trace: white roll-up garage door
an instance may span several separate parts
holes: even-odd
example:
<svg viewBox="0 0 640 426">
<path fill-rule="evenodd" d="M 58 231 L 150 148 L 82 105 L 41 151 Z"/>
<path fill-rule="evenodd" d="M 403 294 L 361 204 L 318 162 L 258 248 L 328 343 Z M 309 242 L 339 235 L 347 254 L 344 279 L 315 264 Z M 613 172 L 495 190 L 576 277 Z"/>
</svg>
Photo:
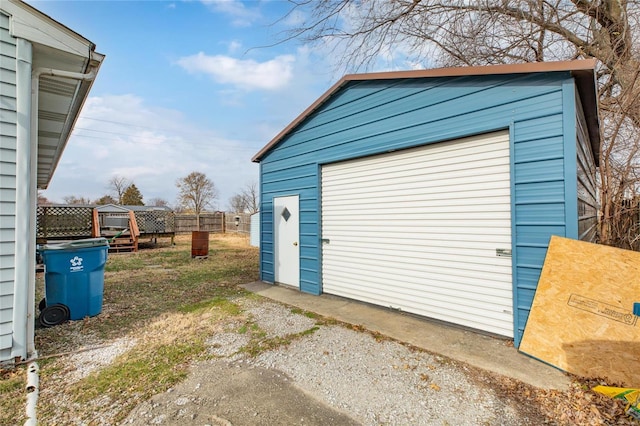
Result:
<svg viewBox="0 0 640 426">
<path fill-rule="evenodd" d="M 355 299 L 506 336 L 513 337 L 509 141 L 507 131 L 429 145 L 413 149 L 322 166 L 322 270 L 323 292 Z"/>
</svg>

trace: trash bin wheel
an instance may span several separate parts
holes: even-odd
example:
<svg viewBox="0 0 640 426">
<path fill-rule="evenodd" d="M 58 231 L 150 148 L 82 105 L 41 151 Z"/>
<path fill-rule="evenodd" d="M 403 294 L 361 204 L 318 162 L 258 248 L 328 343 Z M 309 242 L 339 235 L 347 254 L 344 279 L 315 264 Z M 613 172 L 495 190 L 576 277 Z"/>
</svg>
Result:
<svg viewBox="0 0 640 426">
<path fill-rule="evenodd" d="M 61 304 L 52 304 L 54 305 L 47 306 L 42 310 L 40 314 L 39 319 L 40 324 L 44 327 L 51 327 L 62 323 L 70 319 L 70 312 L 69 308 L 65 305 Z"/>
<path fill-rule="evenodd" d="M 38 307 L 39 311 L 43 311 L 45 309 L 46 305 L 46 298 L 42 298 L 40 302 L 39 303 Z"/>
</svg>

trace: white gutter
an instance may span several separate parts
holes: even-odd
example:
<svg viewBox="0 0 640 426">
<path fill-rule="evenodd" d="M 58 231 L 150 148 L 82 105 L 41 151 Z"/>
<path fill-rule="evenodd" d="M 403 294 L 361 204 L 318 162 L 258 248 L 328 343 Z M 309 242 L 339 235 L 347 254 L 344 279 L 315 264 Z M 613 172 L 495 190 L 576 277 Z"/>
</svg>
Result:
<svg viewBox="0 0 640 426">
<path fill-rule="evenodd" d="M 33 71 L 34 84 L 38 80 L 41 75 L 47 75 L 77 80 L 89 81 L 94 79 L 97 73 L 97 69 L 93 68 L 90 72 L 86 73 L 79 73 L 53 69 L 49 68 L 38 68 Z M 37 94 L 38 87 L 37 85 L 33 87 Z"/>
</svg>

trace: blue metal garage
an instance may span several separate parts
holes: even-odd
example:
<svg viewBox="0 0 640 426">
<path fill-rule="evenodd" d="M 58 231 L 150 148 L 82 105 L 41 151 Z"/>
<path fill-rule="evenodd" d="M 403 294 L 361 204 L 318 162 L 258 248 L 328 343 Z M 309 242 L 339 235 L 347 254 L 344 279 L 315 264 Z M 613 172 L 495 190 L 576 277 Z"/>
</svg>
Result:
<svg viewBox="0 0 640 426">
<path fill-rule="evenodd" d="M 595 176 L 600 142 L 594 60 L 346 75 L 254 156 L 253 161 L 260 163 L 261 218 L 260 261 L 261 280 L 293 286 L 312 294 L 329 293 L 428 317 L 511 338 L 519 345 L 551 235 L 592 241 L 596 238 L 597 212 Z"/>
</svg>

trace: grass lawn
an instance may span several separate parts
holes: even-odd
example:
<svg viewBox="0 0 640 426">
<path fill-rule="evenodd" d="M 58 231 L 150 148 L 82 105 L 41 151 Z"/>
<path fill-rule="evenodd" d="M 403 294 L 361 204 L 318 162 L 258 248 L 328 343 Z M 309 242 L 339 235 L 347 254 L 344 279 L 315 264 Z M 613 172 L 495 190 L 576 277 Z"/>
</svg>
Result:
<svg viewBox="0 0 640 426">
<path fill-rule="evenodd" d="M 172 247 L 167 240 L 152 248 L 143 248 L 137 253 L 110 254 L 105 269 L 103 309 L 101 315 L 48 328 L 36 327 L 36 346 L 40 360 L 40 396 L 37 413 L 40 424 L 59 424 L 84 419 L 88 424 L 103 410 L 110 410 L 109 417 L 116 419 L 124 418 L 130 409 L 153 394 L 167 389 L 185 376 L 190 361 L 205 356 L 204 339 L 220 327 L 222 323 L 240 315 L 241 311 L 233 300 L 249 295 L 237 285 L 258 280 L 258 249 L 249 246 L 248 237 L 229 234 L 210 234 L 208 259 L 191 259 L 191 235 L 179 235 Z M 125 351 L 106 367 L 66 383 L 63 378 L 72 374 L 75 367 L 61 362 L 61 354 L 81 352 L 85 348 L 113 342 L 135 345 L 135 350 Z M 0 372 L 0 424 L 18 424 L 24 421 L 26 366 Z M 44 277 L 38 273 L 36 305 L 44 293 Z M 65 407 L 60 406 L 59 398 L 48 398 L 57 393 L 64 393 Z"/>
</svg>

